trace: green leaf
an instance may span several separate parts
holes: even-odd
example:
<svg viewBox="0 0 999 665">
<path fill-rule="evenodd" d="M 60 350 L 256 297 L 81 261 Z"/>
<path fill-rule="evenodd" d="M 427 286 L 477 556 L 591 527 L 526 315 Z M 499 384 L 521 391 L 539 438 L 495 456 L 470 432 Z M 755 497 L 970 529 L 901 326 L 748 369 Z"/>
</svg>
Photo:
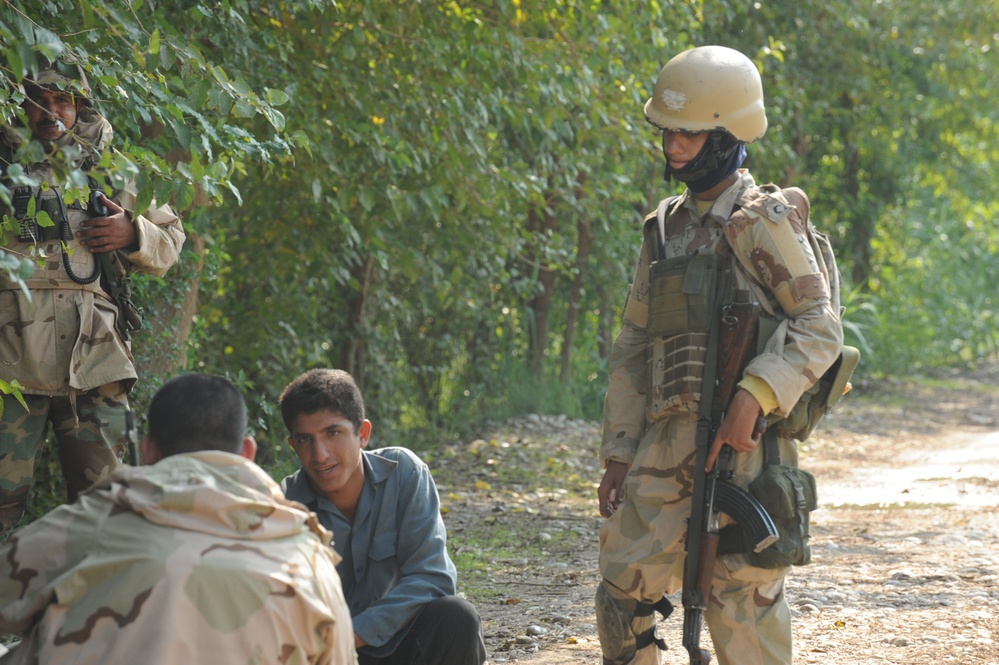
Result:
<svg viewBox="0 0 999 665">
<path fill-rule="evenodd" d="M 266 94 L 266 101 L 273 106 L 280 106 L 288 103 L 290 99 L 289 95 L 282 90 L 269 88 L 265 88 Z"/>
<path fill-rule="evenodd" d="M 39 227 L 51 227 L 56 226 L 54 222 L 46 211 L 42 210 L 37 213 L 35 220 Z"/>
</svg>

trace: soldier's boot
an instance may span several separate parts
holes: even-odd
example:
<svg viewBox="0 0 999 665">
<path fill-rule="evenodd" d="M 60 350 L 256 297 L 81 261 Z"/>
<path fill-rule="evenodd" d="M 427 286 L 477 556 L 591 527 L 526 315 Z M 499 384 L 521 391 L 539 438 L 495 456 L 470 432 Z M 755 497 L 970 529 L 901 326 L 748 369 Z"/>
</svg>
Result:
<svg viewBox="0 0 999 665">
<path fill-rule="evenodd" d="M 595 600 L 597 624 L 604 665 L 662 665 L 662 650 L 666 649 L 665 642 L 655 634 L 656 621 L 654 612 L 659 611 L 665 618 L 673 609 L 666 597 L 654 604 L 639 602 L 604 580 L 598 588 Z"/>
</svg>

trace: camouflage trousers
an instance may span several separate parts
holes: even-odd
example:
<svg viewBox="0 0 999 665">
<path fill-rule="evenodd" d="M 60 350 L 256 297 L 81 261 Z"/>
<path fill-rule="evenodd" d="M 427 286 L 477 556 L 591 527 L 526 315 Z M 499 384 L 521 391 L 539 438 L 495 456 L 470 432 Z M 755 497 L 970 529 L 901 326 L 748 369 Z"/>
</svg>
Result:
<svg viewBox="0 0 999 665">
<path fill-rule="evenodd" d="M 36 461 L 46 440 L 50 422 L 55 436 L 60 465 L 67 489 L 67 500 L 72 503 L 81 492 L 96 482 L 106 479 L 122 457 L 126 448 L 125 416 L 128 406 L 127 397 L 120 383 L 116 382 L 72 396 L 23 395 L 28 412 L 12 396 L 4 396 L 4 408 L 0 423 L 0 535 L 5 534 L 15 527 L 27 510 L 29 493 L 33 486 Z"/>
<path fill-rule="evenodd" d="M 673 416 L 650 425 L 641 441 L 624 486 L 624 497 L 615 514 L 606 521 L 600 531 L 599 565 L 603 580 L 596 597 L 597 623 L 605 665 L 657 665 L 662 654 L 654 644 L 637 650 L 635 635 L 655 625 L 650 612 L 635 612 L 638 604 L 650 605 L 682 588 L 687 518 L 690 514 L 697 417 L 692 415 Z M 719 665 L 780 665 L 792 663 L 790 612 L 784 596 L 784 580 L 789 568 L 763 569 L 749 565 L 742 554 L 719 556 L 715 567 L 711 596 L 704 616 Z M 762 448 L 736 456 L 734 483 L 744 487 L 762 471 Z M 797 465 L 796 443 L 789 438 L 779 441 L 782 464 Z"/>
</svg>

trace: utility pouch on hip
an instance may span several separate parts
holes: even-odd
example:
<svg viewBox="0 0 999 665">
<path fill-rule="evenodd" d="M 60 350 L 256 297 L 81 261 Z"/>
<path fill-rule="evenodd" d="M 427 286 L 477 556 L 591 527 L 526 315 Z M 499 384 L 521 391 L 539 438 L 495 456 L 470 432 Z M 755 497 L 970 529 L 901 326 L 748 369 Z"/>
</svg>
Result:
<svg viewBox="0 0 999 665">
<path fill-rule="evenodd" d="M 770 515 L 779 533 L 778 541 L 757 554 L 751 551 L 746 553 L 752 565 L 762 568 L 778 568 L 794 565 L 807 565 L 812 561 L 809 543 L 809 513 L 817 508 L 817 495 L 815 478 L 811 473 L 798 468 L 775 464 L 765 467 L 763 471 L 749 486 L 749 492 L 760 501 Z"/>
<path fill-rule="evenodd" d="M 850 379 L 860 360 L 860 351 L 853 346 L 843 346 L 840 356 L 815 384 L 803 394 L 779 427 L 797 440 L 805 441 L 823 418 L 842 398 L 851 388 Z"/>
<path fill-rule="evenodd" d="M 654 262 L 650 268 L 649 319 L 647 329 L 650 336 L 670 336 L 685 333 L 707 333 L 710 323 L 711 303 L 716 287 L 719 264 L 719 257 L 713 253 L 698 253 Z"/>
</svg>

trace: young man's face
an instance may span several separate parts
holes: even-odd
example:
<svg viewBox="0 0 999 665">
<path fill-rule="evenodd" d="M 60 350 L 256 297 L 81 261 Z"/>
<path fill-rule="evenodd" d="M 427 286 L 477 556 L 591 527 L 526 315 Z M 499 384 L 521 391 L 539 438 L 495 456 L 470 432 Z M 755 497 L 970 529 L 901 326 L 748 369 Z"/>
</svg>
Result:
<svg viewBox="0 0 999 665">
<path fill-rule="evenodd" d="M 329 500 L 339 507 L 353 505 L 360 493 L 363 483 L 364 472 L 361 452 L 367 445 L 371 430 L 371 423 L 365 419 L 357 432 L 351 422 L 340 413 L 324 409 L 310 414 L 300 414 L 295 418 L 289 438 L 289 442 L 296 453 L 315 493 Z"/>
<path fill-rule="evenodd" d="M 669 163 L 670 168 L 675 171 L 679 171 L 695 159 L 703 148 L 708 138 L 708 132 L 689 133 L 668 130 L 663 132 L 663 151 Z"/>
<path fill-rule="evenodd" d="M 41 88 L 34 88 L 29 91 L 29 96 L 23 105 L 28 121 L 28 126 L 35 138 L 44 141 L 53 141 L 59 138 L 75 125 L 82 102 L 69 92 L 60 91 Z"/>
</svg>

